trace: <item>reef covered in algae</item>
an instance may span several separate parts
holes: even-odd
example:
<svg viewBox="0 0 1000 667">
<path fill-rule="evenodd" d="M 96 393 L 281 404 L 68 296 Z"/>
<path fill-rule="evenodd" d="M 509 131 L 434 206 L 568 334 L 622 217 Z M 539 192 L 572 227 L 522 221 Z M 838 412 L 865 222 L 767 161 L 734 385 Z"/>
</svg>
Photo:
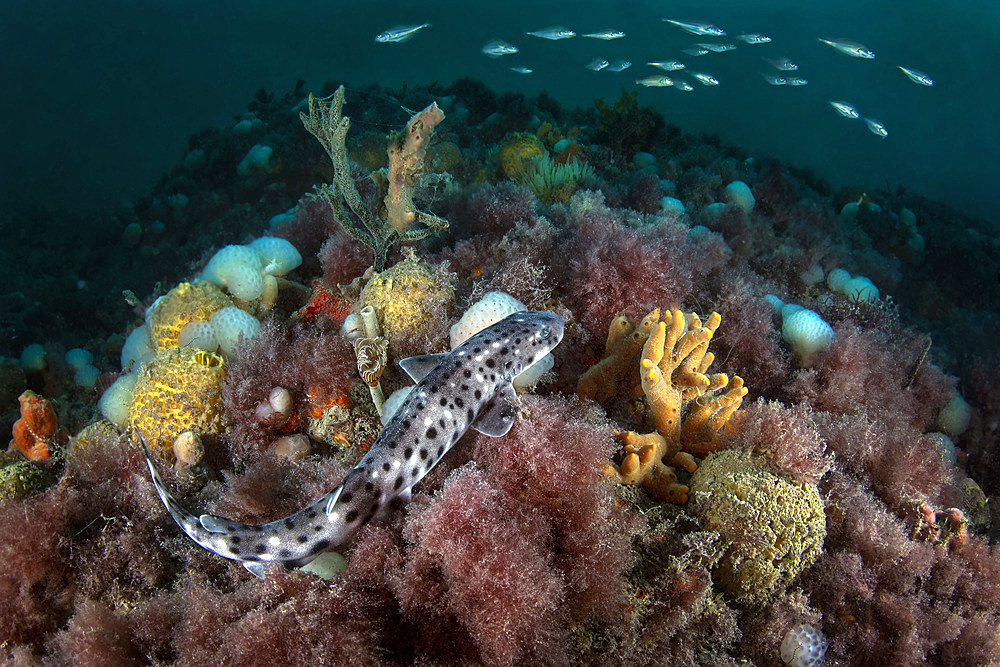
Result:
<svg viewBox="0 0 1000 667">
<path fill-rule="evenodd" d="M 963 276 L 953 276 L 962 240 L 983 235 L 976 223 L 903 191 L 838 193 L 805 172 L 669 126 L 627 92 L 619 103 L 569 111 L 545 96 L 498 95 L 473 80 L 395 92 L 404 107 L 434 111 L 434 123 L 408 162 L 404 197 L 392 196 L 392 155 L 406 140 L 364 129 L 338 136 L 347 153 L 333 159 L 297 120 L 311 108 L 304 91 L 257 98 L 239 126 L 196 134 L 184 162 L 123 216 L 123 226 L 139 225 L 146 262 L 131 275 L 149 294 L 87 326 L 92 337 L 77 353 L 57 333 L 0 365 L 0 400 L 13 438 L 0 481 L 0 656 L 14 664 L 333 664 L 344 665 L 781 664 L 780 647 L 788 632 L 805 624 L 827 638 L 827 660 L 839 664 L 986 664 L 1000 660 L 1000 510 L 1000 359 L 988 331 L 997 326 L 999 247 L 982 242 Z M 399 358 L 450 350 L 450 329 L 473 303 L 494 290 L 565 318 L 566 336 L 534 390 L 520 395 L 513 429 L 497 439 L 470 431 L 414 489 L 413 501 L 360 531 L 331 578 L 272 567 L 263 580 L 187 540 L 164 509 L 150 481 L 137 436 L 157 445 L 165 480 L 186 507 L 257 525 L 287 516 L 334 488 L 373 442 L 381 426 L 367 364 L 360 375 L 355 340 L 374 340 L 386 358 L 374 380 L 387 395 L 408 383 Z M 349 89 L 342 110 L 359 127 L 416 127 L 380 89 Z M 216 287 L 198 279 L 216 249 L 247 241 L 270 252 L 226 251 L 227 275 L 268 282 L 267 297 L 235 298 L 235 281 Z M 392 206 L 444 223 L 409 241 L 380 226 L 390 244 L 358 241 L 363 216 L 389 224 Z M 581 164 L 562 182 L 527 180 L 529 170 Z M 243 160 L 258 144 L 272 148 L 265 169 Z"/>
</svg>

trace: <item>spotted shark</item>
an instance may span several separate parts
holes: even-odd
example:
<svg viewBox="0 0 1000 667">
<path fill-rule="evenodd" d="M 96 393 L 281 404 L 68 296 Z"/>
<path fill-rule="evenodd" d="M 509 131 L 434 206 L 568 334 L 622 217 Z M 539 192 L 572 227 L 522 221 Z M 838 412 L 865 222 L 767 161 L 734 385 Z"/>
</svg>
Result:
<svg viewBox="0 0 1000 667">
<path fill-rule="evenodd" d="M 290 569 L 307 564 L 321 554 L 346 544 L 359 529 L 397 501 L 408 502 L 411 488 L 450 450 L 469 428 L 496 438 L 509 432 L 516 415 L 513 379 L 557 347 L 564 334 L 564 319 L 550 311 L 523 311 L 511 315 L 469 338 L 449 353 L 422 355 L 401 360 L 399 364 L 417 383 L 365 455 L 334 490 L 291 516 L 261 525 L 249 525 L 209 514 L 193 515 L 170 494 L 147 450 L 146 458 L 154 486 L 165 507 L 181 529 L 198 545 L 223 557 L 240 561 L 254 576 L 263 577 L 266 563 L 277 562 Z"/>
</svg>

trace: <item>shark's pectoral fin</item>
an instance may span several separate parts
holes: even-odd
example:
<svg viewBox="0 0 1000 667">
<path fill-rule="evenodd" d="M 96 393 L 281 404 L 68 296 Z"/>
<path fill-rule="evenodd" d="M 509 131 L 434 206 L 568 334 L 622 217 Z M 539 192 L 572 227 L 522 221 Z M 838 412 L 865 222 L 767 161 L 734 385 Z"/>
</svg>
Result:
<svg viewBox="0 0 1000 667">
<path fill-rule="evenodd" d="M 511 384 L 507 384 L 499 390 L 493 399 L 486 407 L 476 421 L 472 424 L 472 428 L 485 435 L 493 437 L 499 437 L 507 434 L 511 428 L 516 416 L 516 393 Z"/>
<path fill-rule="evenodd" d="M 449 356 L 447 353 L 438 353 L 413 356 L 403 359 L 398 362 L 401 368 L 412 378 L 414 382 L 420 382 L 432 369 Z"/>
<path fill-rule="evenodd" d="M 344 482 L 342 481 L 335 489 L 315 503 L 314 506 L 322 505 L 326 515 L 330 515 L 333 511 L 335 505 L 344 487 Z"/>
<path fill-rule="evenodd" d="M 243 561 L 244 568 L 256 577 L 263 579 L 265 576 L 265 571 L 263 563 L 256 561 Z"/>
</svg>

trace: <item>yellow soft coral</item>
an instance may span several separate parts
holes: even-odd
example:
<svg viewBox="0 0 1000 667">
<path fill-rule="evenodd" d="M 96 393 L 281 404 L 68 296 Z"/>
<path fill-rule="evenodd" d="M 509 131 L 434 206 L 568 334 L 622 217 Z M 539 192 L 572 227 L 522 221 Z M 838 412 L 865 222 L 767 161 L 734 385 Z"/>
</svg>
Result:
<svg viewBox="0 0 1000 667">
<path fill-rule="evenodd" d="M 703 456 L 716 447 L 716 436 L 730 422 L 747 391 L 738 375 L 731 382 L 725 373 L 706 374 L 715 354 L 708 351 L 710 341 L 721 322 L 721 316 L 714 312 L 704 324 L 694 312 L 686 315 L 679 310 L 669 312 L 659 321 L 659 310 L 653 310 L 642 323 L 650 325 L 651 331 L 645 341 L 639 366 L 642 391 L 655 428 L 653 433 L 642 435 L 632 432 L 623 434 L 626 455 L 620 466 L 609 466 L 608 473 L 623 483 L 635 484 L 641 481 L 649 492 L 659 499 L 682 503 L 686 502 L 688 489 L 677 482 L 674 466 L 693 470 L 694 460 L 685 453 Z M 687 405 L 687 415 L 682 414 Z"/>
<path fill-rule="evenodd" d="M 129 408 L 128 426 L 140 435 L 150 447 L 171 451 L 174 439 L 184 431 L 193 431 L 202 435 L 221 432 L 225 428 L 221 392 L 224 370 L 222 357 L 201 350 L 173 347 L 159 352 L 154 359 L 143 365 L 138 377 L 134 395 Z"/>
</svg>

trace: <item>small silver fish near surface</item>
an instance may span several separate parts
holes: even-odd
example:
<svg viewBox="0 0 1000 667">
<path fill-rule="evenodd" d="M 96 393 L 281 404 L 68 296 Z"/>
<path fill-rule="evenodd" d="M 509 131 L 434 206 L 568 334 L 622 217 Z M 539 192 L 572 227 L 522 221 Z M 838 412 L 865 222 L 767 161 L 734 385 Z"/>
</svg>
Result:
<svg viewBox="0 0 1000 667">
<path fill-rule="evenodd" d="M 910 80 L 918 84 L 926 86 L 933 86 L 934 84 L 933 80 L 925 73 L 914 69 L 901 66 L 897 66 Z"/>
<path fill-rule="evenodd" d="M 518 53 L 518 48 L 509 43 L 498 39 L 492 40 L 482 47 L 482 53 L 492 58 L 497 58 L 506 55 L 510 55 Z"/>
<path fill-rule="evenodd" d="M 839 52 L 849 56 L 865 59 L 875 59 L 875 53 L 863 45 L 846 39 L 834 39 L 830 40 L 822 38 L 818 38 L 819 41 L 830 46 Z"/>
<path fill-rule="evenodd" d="M 647 87 L 668 87 L 674 85 L 674 81 L 669 77 L 665 75 L 650 75 L 645 77 L 635 80 L 635 84 Z"/>
<path fill-rule="evenodd" d="M 794 71 L 798 70 L 798 65 L 793 62 L 789 59 L 784 57 L 765 57 L 764 60 L 777 70 L 782 71 Z"/>
<path fill-rule="evenodd" d="M 686 81 L 682 80 L 676 80 L 674 86 L 675 89 L 685 92 L 690 92 L 694 90 L 694 88 L 691 84 Z"/>
<path fill-rule="evenodd" d="M 653 61 L 647 62 L 647 64 L 665 71 L 675 71 L 684 69 L 685 65 L 679 61 L 673 60 L 669 60 L 665 61 Z"/>
<path fill-rule="evenodd" d="M 676 26 L 691 34 L 698 35 L 714 36 L 718 37 L 727 35 L 723 29 L 708 23 L 696 21 L 690 22 L 678 21 L 664 18 L 664 21 Z"/>
<path fill-rule="evenodd" d="M 610 63 L 606 59 L 598 58 L 593 58 L 585 67 L 586 69 L 597 72 L 602 70 L 608 67 Z"/>
<path fill-rule="evenodd" d="M 715 53 L 721 53 L 737 49 L 735 45 L 730 43 L 698 43 L 696 46 Z"/>
<path fill-rule="evenodd" d="M 623 38 L 626 36 L 624 31 L 618 30 L 606 30 L 593 33 L 589 33 L 582 35 L 584 37 L 603 40 L 611 40 Z"/>
<path fill-rule="evenodd" d="M 888 136 L 888 133 L 883 123 L 879 121 L 865 117 L 862 119 L 870 131 L 879 137 L 884 138 Z"/>
<path fill-rule="evenodd" d="M 785 77 L 785 81 L 787 85 L 792 86 L 804 86 L 808 84 L 808 80 L 804 78 L 795 76 Z"/>
<path fill-rule="evenodd" d="M 775 86 L 783 86 L 787 84 L 787 81 L 785 77 L 774 74 L 766 73 L 761 73 L 762 78 L 770 85 Z"/>
<path fill-rule="evenodd" d="M 850 119 L 858 119 L 860 115 L 856 108 L 852 105 L 846 102 L 838 101 L 830 101 L 829 104 L 836 110 L 838 114 Z"/>
<path fill-rule="evenodd" d="M 772 42 L 772 38 L 762 34 L 756 33 L 744 33 L 736 36 L 736 38 L 748 44 L 752 45 L 768 43 Z"/>
<path fill-rule="evenodd" d="M 708 54 L 710 52 L 708 50 L 700 47 L 691 47 L 683 49 L 682 48 L 682 52 L 693 57 L 698 57 L 703 56 Z"/>
<path fill-rule="evenodd" d="M 632 63 L 627 60 L 616 60 L 609 64 L 606 71 L 618 73 L 623 71 L 631 67 Z"/>
<path fill-rule="evenodd" d="M 709 86 L 714 86 L 719 85 L 719 80 L 709 74 L 697 72 L 689 72 L 689 74 L 697 80 L 704 85 Z"/>
<path fill-rule="evenodd" d="M 516 73 L 523 74 L 531 74 L 533 71 L 533 69 L 523 66 L 513 66 L 508 69 Z"/>
<path fill-rule="evenodd" d="M 431 26 L 430 22 L 417 25 L 398 26 L 378 34 L 374 40 L 377 43 L 399 43 L 407 41 L 413 37 L 418 32 Z"/>
<path fill-rule="evenodd" d="M 222 557 L 240 562 L 256 577 L 264 577 L 266 563 L 278 563 L 289 569 L 306 565 L 324 553 L 349 543 L 358 531 L 377 516 L 391 512 L 395 504 L 410 500 L 410 489 L 434 467 L 470 428 L 493 438 L 508 434 L 517 416 L 517 399 L 512 379 L 550 353 L 564 337 L 564 320 L 552 311 L 520 311 L 479 332 L 448 353 L 423 355 L 400 360 L 400 366 L 417 383 L 359 462 L 333 490 L 301 510 L 285 518 L 259 525 L 250 525 L 208 514 L 195 515 L 183 507 L 170 493 L 142 442 L 154 488 L 172 518 L 186 535 L 202 547 Z"/>
<path fill-rule="evenodd" d="M 533 36 L 552 41 L 566 39 L 576 36 L 575 32 L 562 26 L 554 26 L 535 31 L 526 32 L 527 35 Z"/>
</svg>

